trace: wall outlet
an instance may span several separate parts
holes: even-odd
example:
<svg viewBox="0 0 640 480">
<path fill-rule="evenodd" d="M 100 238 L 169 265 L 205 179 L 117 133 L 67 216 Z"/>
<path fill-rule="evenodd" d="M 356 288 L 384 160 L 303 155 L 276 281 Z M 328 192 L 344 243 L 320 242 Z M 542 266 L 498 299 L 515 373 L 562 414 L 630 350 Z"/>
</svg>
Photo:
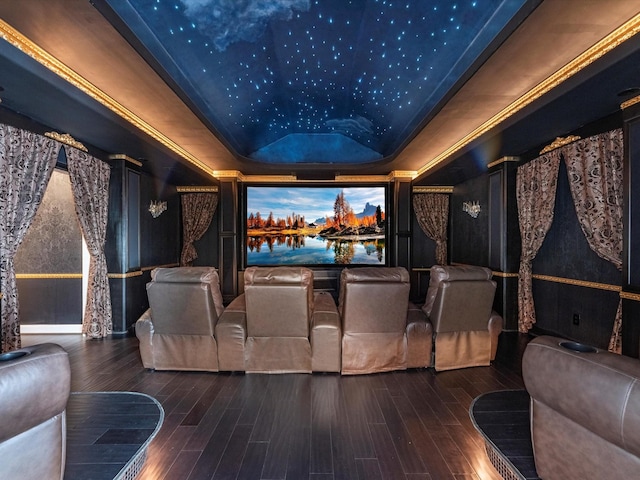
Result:
<svg viewBox="0 0 640 480">
<path fill-rule="evenodd" d="M 573 325 L 579 325 L 580 323 L 580 314 L 576 313 L 574 313 L 573 316 Z"/>
</svg>

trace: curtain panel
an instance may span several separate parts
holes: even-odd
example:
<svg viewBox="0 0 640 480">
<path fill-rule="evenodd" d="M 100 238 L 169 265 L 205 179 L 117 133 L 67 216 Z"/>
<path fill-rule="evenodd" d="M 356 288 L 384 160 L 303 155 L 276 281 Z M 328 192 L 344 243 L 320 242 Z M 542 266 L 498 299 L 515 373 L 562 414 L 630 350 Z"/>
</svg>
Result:
<svg viewBox="0 0 640 480">
<path fill-rule="evenodd" d="M 571 192 L 580 226 L 591 249 L 600 257 L 612 263 L 620 270 L 622 269 L 623 237 L 623 134 L 621 128 L 577 141 L 563 147 L 562 151 L 567 168 Z M 622 307 L 620 299 L 608 350 L 621 354 Z"/>
<path fill-rule="evenodd" d="M 522 245 L 518 284 L 518 330 L 524 333 L 528 332 L 536 321 L 535 310 L 532 289 L 532 262 L 540 248 L 553 221 L 557 182 L 560 158 L 560 150 L 554 150 L 533 160 L 526 164 L 519 167 L 517 171 L 516 184 L 519 225 Z"/>
<path fill-rule="evenodd" d="M 0 352 L 21 348 L 19 317 L 19 305 L 14 263 L 15 254 L 31 223 L 40 204 L 55 165 L 61 145 L 57 141 L 7 125 L 0 125 L 0 290 L 3 294 L 1 314 L 1 337 Z"/>
<path fill-rule="evenodd" d="M 193 262 L 198 256 L 194 243 L 201 238 L 208 229 L 218 204 L 218 195 L 214 193 L 193 193 L 191 194 L 183 194 L 181 200 L 182 206 L 183 228 L 183 246 L 180 263 L 181 266 L 191 266 Z"/>
<path fill-rule="evenodd" d="M 112 310 L 106 257 L 104 252 L 108 213 L 110 167 L 105 163 L 75 148 L 66 147 L 68 170 L 75 203 L 75 208 L 82 232 L 90 254 L 87 297 L 83 319 L 82 332 L 92 338 L 102 338 L 112 333 Z"/>
<path fill-rule="evenodd" d="M 424 233 L 431 239 L 436 242 L 436 263 L 442 265 L 447 265 L 447 233 L 449 209 L 449 195 L 443 194 L 420 193 L 413 195 L 413 206 L 417 221 Z"/>
</svg>

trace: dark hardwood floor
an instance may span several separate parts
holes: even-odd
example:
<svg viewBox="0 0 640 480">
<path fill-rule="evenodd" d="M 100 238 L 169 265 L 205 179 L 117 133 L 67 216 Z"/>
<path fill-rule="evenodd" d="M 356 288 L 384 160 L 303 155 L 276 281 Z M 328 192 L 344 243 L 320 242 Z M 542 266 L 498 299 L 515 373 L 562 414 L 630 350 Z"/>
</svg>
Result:
<svg viewBox="0 0 640 480">
<path fill-rule="evenodd" d="M 495 365 L 437 373 L 428 369 L 359 376 L 341 376 L 334 374 L 295 374 L 277 375 L 146 371 L 141 365 L 136 337 L 88 341 L 77 335 L 23 335 L 23 345 L 47 342 L 58 343 L 68 351 L 72 361 L 72 391 L 134 391 L 149 394 L 160 401 L 165 411 L 164 425 L 150 446 L 147 460 L 138 480 L 273 479 L 347 480 L 402 479 L 412 480 L 471 479 L 497 479 L 501 478 L 487 459 L 483 441 L 472 425 L 468 411 L 473 398 L 488 391 L 523 388 L 520 372 L 520 358 L 529 337 L 515 333 L 502 334 Z"/>
</svg>

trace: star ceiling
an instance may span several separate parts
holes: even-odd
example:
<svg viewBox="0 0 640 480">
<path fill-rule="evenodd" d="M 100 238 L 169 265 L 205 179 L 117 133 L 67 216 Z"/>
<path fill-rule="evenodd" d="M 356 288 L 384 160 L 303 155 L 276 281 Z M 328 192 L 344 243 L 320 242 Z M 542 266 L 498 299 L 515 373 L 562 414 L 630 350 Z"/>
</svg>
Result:
<svg viewBox="0 0 640 480">
<path fill-rule="evenodd" d="M 160 66 L 189 102 L 237 156 L 275 164 L 302 163 L 369 163 L 393 156 L 412 138 L 443 101 L 507 29 L 515 28 L 515 19 L 528 0 L 128 0 L 107 0 L 146 51 L 140 52 Z"/>
</svg>

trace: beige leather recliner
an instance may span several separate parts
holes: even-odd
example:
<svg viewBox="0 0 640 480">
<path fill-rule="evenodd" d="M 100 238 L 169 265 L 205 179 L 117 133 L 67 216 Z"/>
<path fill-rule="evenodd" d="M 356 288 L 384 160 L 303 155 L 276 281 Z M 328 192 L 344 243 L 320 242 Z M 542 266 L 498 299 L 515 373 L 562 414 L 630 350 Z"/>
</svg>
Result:
<svg viewBox="0 0 640 480">
<path fill-rule="evenodd" d="M 144 367 L 149 369 L 164 370 L 218 371 L 218 348 L 215 336 L 215 326 L 224 309 L 217 270 L 212 267 L 180 267 L 176 268 L 156 268 L 151 273 L 152 281 L 147 284 L 147 293 L 150 307 L 137 321 L 135 327 L 136 335 L 140 341 L 139 348 Z"/>
<path fill-rule="evenodd" d="M 219 349 L 220 370 L 271 373 L 309 373 L 313 371 L 340 372 L 340 342 L 341 334 L 339 318 L 335 302 L 328 292 L 313 293 L 313 271 L 303 267 L 249 267 L 244 272 L 244 292 L 229 304 L 216 326 Z"/>
<path fill-rule="evenodd" d="M 62 479 L 64 475 L 66 452 L 66 407 L 70 392 L 70 368 L 67 352 L 57 344 L 41 344 L 6 353 L 0 357 L 0 369 L 0 478 L 27 480 Z"/>
<path fill-rule="evenodd" d="M 434 344 L 434 366 L 437 371 L 477 366 L 488 366 L 495 358 L 499 336 L 503 327 L 503 318 L 492 309 L 497 284 L 492 279 L 492 272 L 488 268 L 476 266 L 448 266 L 434 265 L 430 270 L 430 280 L 425 303 L 422 308 L 433 326 Z"/>
<path fill-rule="evenodd" d="M 343 269 L 340 279 L 339 310 L 342 321 L 342 374 L 363 374 L 429 366 L 431 362 L 432 338 L 431 326 L 423 312 L 409 301 L 410 279 L 407 270 L 401 267 L 363 267 Z"/>
</svg>

